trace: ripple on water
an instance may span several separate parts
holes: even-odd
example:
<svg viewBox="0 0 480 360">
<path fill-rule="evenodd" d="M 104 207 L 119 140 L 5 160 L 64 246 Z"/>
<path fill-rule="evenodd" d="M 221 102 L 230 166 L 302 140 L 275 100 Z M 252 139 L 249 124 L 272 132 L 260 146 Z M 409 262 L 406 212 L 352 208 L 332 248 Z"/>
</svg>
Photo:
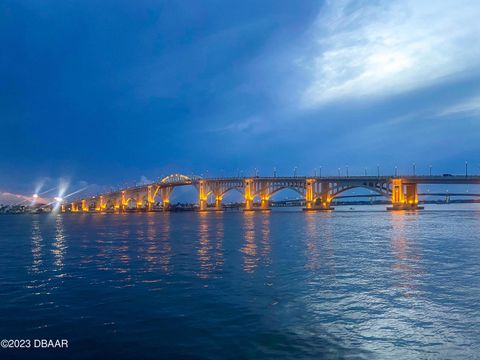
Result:
<svg viewBox="0 0 480 360">
<path fill-rule="evenodd" d="M 304 213 L 300 211 L 274 211 L 267 213 L 226 212 L 222 214 L 194 213 L 165 214 L 22 216 L 0 217 L 0 261 L 1 331 L 4 336 L 68 338 L 77 357 L 98 356 L 107 352 L 118 358 L 147 357 L 153 352 L 173 357 L 202 358 L 338 358 L 389 358 L 476 357 L 480 349 L 480 275 L 480 211 L 430 211 L 420 213 L 362 212 Z M 90 347 L 93 338 L 96 346 Z"/>
</svg>

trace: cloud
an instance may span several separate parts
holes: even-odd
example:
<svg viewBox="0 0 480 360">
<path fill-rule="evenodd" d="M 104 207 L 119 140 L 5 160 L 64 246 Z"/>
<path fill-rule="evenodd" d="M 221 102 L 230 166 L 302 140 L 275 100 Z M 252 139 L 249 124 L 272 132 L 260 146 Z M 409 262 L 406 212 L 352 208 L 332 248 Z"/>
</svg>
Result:
<svg viewBox="0 0 480 360">
<path fill-rule="evenodd" d="M 345 0 L 327 2 L 312 30 L 313 42 L 312 50 L 298 60 L 298 64 L 310 75 L 311 80 L 304 90 L 301 101 L 302 106 L 308 108 L 314 107 L 346 97 L 372 97 L 382 95 L 391 95 L 430 85 L 478 66 L 480 57 L 480 23 L 478 19 L 480 12 L 480 2 L 472 0 L 419 1 L 415 0 L 399 1 L 361 1 Z"/>
<path fill-rule="evenodd" d="M 445 108 L 438 113 L 438 116 L 443 116 L 462 115 L 473 116 L 480 115 L 480 96 L 476 96 L 471 98 L 470 98 L 454 105 Z"/>
<path fill-rule="evenodd" d="M 264 119 L 260 116 L 254 115 L 229 124 L 222 127 L 209 130 L 209 131 L 214 132 L 225 132 L 239 134 L 243 133 L 251 135 L 252 134 L 260 134 L 268 130 L 268 125 Z"/>
</svg>

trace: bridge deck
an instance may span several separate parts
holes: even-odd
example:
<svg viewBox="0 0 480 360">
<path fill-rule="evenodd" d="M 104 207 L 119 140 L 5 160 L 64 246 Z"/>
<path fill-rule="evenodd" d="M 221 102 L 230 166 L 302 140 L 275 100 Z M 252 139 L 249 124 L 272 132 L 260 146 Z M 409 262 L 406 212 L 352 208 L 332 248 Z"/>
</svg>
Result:
<svg viewBox="0 0 480 360">
<path fill-rule="evenodd" d="M 309 177 L 305 176 L 249 177 L 191 178 L 177 174 L 166 178 L 161 181 L 122 189 L 92 196 L 88 199 L 94 199 L 101 196 L 105 198 L 119 197 L 123 192 L 131 194 L 133 193 L 144 192 L 149 188 L 160 189 L 173 189 L 174 187 L 192 185 L 200 189 L 205 184 L 211 187 L 218 186 L 233 188 L 245 188 L 247 182 L 253 182 L 257 184 L 262 188 L 266 186 L 273 185 L 280 189 L 287 188 L 306 189 L 306 181 L 313 180 L 317 183 L 329 183 L 342 188 L 340 192 L 344 191 L 350 188 L 359 187 L 379 188 L 384 196 L 388 194 L 388 189 L 383 189 L 384 185 L 395 181 L 395 179 L 401 179 L 402 184 L 440 184 L 444 185 L 463 184 L 480 184 L 480 176 L 450 175 L 451 174 L 427 176 L 426 175 L 386 176 L 325 176 L 321 177 L 317 176 Z M 457 194 L 421 193 L 420 195 L 437 195 L 466 196 L 469 194 Z M 470 196 L 476 196 L 474 193 Z"/>
</svg>

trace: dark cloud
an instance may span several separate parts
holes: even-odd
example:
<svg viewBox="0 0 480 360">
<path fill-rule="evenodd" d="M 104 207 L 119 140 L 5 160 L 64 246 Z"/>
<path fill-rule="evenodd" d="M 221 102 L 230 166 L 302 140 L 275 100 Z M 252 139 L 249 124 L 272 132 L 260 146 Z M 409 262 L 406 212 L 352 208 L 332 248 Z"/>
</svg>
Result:
<svg viewBox="0 0 480 360">
<path fill-rule="evenodd" d="M 480 94 L 477 63 L 468 56 L 468 70 L 431 77 L 422 70 L 417 78 L 409 73 L 408 81 L 419 86 L 404 86 L 402 92 L 390 91 L 376 76 L 373 80 L 374 91 L 366 91 L 358 79 L 358 65 L 355 71 L 353 91 L 362 89 L 360 98 L 337 88 L 347 81 L 354 57 L 359 56 L 360 70 L 368 69 L 363 56 L 397 64 L 401 70 L 407 58 L 401 55 L 374 57 L 375 44 L 363 43 L 363 52 L 347 51 L 325 62 L 320 61 L 325 54 L 348 46 L 349 32 L 343 27 L 338 30 L 338 39 L 319 24 L 337 2 L 325 4 L 314 1 L 244 1 L 240 2 L 154 1 L 10 1 L 0 3 L 0 44 L 5 51 L 0 60 L 0 182 L 5 191 L 31 193 L 38 179 L 49 176 L 56 185 L 61 177 L 68 177 L 72 191 L 88 186 L 89 191 L 131 184 L 140 179 L 156 179 L 172 172 L 222 174 L 252 173 L 254 168 L 269 174 L 276 165 L 279 172 L 290 173 L 295 165 L 299 172 L 312 172 L 321 165 L 332 172 L 348 163 L 352 169 L 374 168 L 378 162 L 392 168 L 394 163 L 410 164 L 413 160 L 426 166 L 433 161 L 449 171 L 480 150 L 474 135 L 476 129 L 475 94 Z M 389 23 L 377 23 L 380 17 L 369 16 L 348 25 L 368 28 L 368 21 L 376 21 L 374 29 L 389 29 Z M 448 33 L 448 46 L 454 49 L 462 48 L 464 43 Z M 325 65 L 335 65 L 333 74 L 325 75 Z M 362 2 L 356 2 L 345 16 L 362 7 Z M 315 95 L 309 106 L 305 106 L 306 94 Z M 456 9 L 456 18 L 463 18 L 461 3 Z M 367 14 L 375 13 L 376 7 L 369 4 Z M 464 32 L 473 24 L 464 21 Z M 421 19 L 415 18 L 410 24 L 421 24 Z M 401 84 L 401 74 L 394 79 Z M 422 54 L 433 51 L 430 46 Z"/>
</svg>

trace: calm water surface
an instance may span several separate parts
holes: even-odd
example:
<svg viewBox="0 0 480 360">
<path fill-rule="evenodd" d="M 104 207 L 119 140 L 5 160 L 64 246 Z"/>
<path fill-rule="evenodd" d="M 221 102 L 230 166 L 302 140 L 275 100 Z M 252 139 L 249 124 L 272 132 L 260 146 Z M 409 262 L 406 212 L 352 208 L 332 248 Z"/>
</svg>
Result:
<svg viewBox="0 0 480 360">
<path fill-rule="evenodd" d="M 419 213 L 396 213 L 381 211 L 338 211 L 330 213 L 304 213 L 298 210 L 274 211 L 267 213 L 180 213 L 0 216 L 0 339 L 69 339 L 69 350 L 0 350 L 0 358 L 68 356 L 72 358 L 170 358 L 203 359 L 295 358 L 299 359 L 344 358 L 480 358 L 480 210 L 460 211 L 449 204 L 440 211 L 429 209 Z"/>
</svg>

